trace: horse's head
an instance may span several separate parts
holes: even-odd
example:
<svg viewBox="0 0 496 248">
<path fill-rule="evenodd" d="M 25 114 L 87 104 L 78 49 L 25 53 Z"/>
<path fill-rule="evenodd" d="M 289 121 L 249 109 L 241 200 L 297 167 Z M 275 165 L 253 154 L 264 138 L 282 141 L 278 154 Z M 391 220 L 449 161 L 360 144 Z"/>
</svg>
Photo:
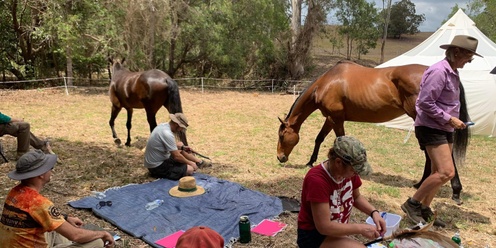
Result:
<svg viewBox="0 0 496 248">
<path fill-rule="evenodd" d="M 281 123 L 280 128 L 279 126 L 278 136 L 279 136 L 277 148 L 277 157 L 279 161 L 285 163 L 288 159 L 289 155 L 294 147 L 296 146 L 299 141 L 299 134 L 291 127 L 287 121 L 283 121 L 282 119 L 278 118 Z"/>
</svg>

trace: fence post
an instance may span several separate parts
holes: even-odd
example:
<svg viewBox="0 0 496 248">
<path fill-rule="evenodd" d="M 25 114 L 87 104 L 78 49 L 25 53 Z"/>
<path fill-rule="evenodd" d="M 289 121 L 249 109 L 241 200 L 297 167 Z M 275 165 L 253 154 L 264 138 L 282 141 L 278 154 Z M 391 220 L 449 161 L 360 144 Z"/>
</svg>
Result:
<svg viewBox="0 0 496 248">
<path fill-rule="evenodd" d="M 66 91 L 66 95 L 70 95 L 68 93 L 68 89 L 67 84 L 66 77 L 63 77 L 64 81 L 65 91 Z"/>
<path fill-rule="evenodd" d="M 205 78 L 201 77 L 201 83 L 202 95 L 204 92 L 204 79 Z"/>
<path fill-rule="evenodd" d="M 274 79 L 272 79 L 272 80 L 271 88 L 272 86 L 271 90 L 272 88 L 272 93 L 274 93 Z"/>
<path fill-rule="evenodd" d="M 293 85 L 293 91 L 294 101 L 296 98 L 296 85 Z"/>
</svg>

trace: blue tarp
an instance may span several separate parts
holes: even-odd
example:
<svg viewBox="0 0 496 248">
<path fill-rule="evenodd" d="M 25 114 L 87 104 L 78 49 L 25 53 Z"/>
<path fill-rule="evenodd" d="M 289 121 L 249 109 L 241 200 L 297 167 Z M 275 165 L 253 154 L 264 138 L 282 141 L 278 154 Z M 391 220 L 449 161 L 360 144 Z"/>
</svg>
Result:
<svg viewBox="0 0 496 248">
<path fill-rule="evenodd" d="M 91 208 L 95 215 L 99 216 L 131 235 L 142 239 L 154 247 L 159 247 L 154 242 L 179 230 L 186 230 L 192 227 L 201 225 L 210 227 L 222 235 L 227 245 L 239 237 L 238 221 L 241 215 L 248 215 L 252 225 L 258 224 L 264 219 L 271 219 L 279 215 L 282 211 L 282 204 L 279 198 L 266 195 L 260 192 L 248 189 L 238 184 L 203 174 L 195 174 L 197 185 L 204 187 L 206 191 L 204 195 L 184 198 L 171 197 L 168 192 L 173 187 L 178 185 L 178 181 L 161 179 L 148 183 L 127 185 L 122 187 L 109 189 L 104 192 L 105 196 L 102 200 L 92 196 L 86 197 L 76 201 L 69 202 L 69 205 L 75 208 Z M 145 204 L 156 199 L 163 199 L 164 203 L 159 207 L 149 211 L 145 210 Z M 112 206 L 97 207 L 100 201 L 112 201 Z"/>
</svg>

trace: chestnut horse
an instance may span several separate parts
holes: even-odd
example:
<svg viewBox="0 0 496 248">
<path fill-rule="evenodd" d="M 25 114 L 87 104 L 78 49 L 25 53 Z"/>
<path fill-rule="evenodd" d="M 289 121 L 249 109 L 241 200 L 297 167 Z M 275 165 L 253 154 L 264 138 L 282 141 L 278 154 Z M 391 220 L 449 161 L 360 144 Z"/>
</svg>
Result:
<svg viewBox="0 0 496 248">
<path fill-rule="evenodd" d="M 169 113 L 175 113 L 182 112 L 182 108 L 178 85 L 169 75 L 162 71 L 155 69 L 142 72 L 132 72 L 128 70 L 119 62 L 114 62 L 112 68 L 112 73 L 109 91 L 110 100 L 112 104 L 111 115 L 109 122 L 114 140 L 115 144 L 120 145 L 121 141 L 116 134 L 114 127 L 114 121 L 123 107 L 127 112 L 127 120 L 126 124 L 127 130 L 127 139 L 125 145 L 130 146 L 131 140 L 130 135 L 133 108 L 145 108 L 148 123 L 151 133 L 157 125 L 156 114 L 163 105 L 167 109 Z M 183 131 L 179 137 L 184 144 L 187 144 L 186 136 Z"/>
<path fill-rule="evenodd" d="M 284 121 L 279 118 L 281 123 L 278 133 L 277 159 L 281 162 L 286 162 L 292 150 L 299 140 L 299 131 L 302 124 L 311 113 L 319 109 L 326 119 L 319 133 L 316 138 L 313 153 L 307 165 L 312 166 L 317 159 L 319 149 L 326 136 L 333 130 L 336 136 L 345 135 L 344 121 L 380 123 L 391 120 L 405 113 L 415 120 L 415 103 L 418 95 L 420 82 L 423 74 L 427 66 L 415 64 L 382 68 L 369 68 L 347 61 L 340 61 L 305 89 L 295 101 Z M 468 134 L 467 129 L 463 129 L 462 132 L 455 132 L 455 152 L 463 157 L 466 149 Z M 460 194 L 462 187 L 457 170 L 455 165 L 455 176 L 451 181 L 453 192 L 453 199 L 460 204 Z M 431 172 L 430 159 L 425 152 L 426 160 L 423 178 L 415 187 L 419 186 Z M 466 105 L 461 107 L 466 110 Z M 461 105 L 465 105 L 464 100 Z"/>
</svg>

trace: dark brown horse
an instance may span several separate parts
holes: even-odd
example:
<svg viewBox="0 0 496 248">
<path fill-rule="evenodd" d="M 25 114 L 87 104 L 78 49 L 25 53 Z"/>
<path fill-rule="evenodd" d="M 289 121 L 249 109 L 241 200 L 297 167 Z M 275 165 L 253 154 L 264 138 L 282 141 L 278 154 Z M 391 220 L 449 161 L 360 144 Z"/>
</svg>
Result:
<svg viewBox="0 0 496 248">
<path fill-rule="evenodd" d="M 148 123 L 151 133 L 157 125 L 156 114 L 163 105 L 170 113 L 183 112 L 181 102 L 178 85 L 169 75 L 162 71 L 155 69 L 142 72 L 132 72 L 128 70 L 119 62 L 113 63 L 111 81 L 109 89 L 109 94 L 112 105 L 111 116 L 109 122 L 112 131 L 112 135 L 116 144 L 120 146 L 121 142 L 116 133 L 114 127 L 114 121 L 123 107 L 127 112 L 127 119 L 126 126 L 128 131 L 125 145 L 130 146 L 131 140 L 130 135 L 133 108 L 145 108 Z M 185 132 L 179 135 L 182 142 L 187 144 Z"/>
<path fill-rule="evenodd" d="M 292 150 L 299 140 L 299 131 L 302 124 L 311 113 L 319 109 L 326 119 L 320 131 L 315 140 L 315 146 L 311 157 L 307 165 L 312 166 L 317 159 L 317 155 L 321 144 L 332 129 L 337 137 L 345 134 L 344 121 L 380 123 L 391 120 L 405 113 L 415 120 L 415 103 L 419 90 L 420 83 L 423 73 L 427 67 L 422 65 L 410 65 L 381 68 L 369 68 L 350 62 L 344 61 L 338 63 L 305 89 L 295 101 L 284 121 L 279 118 L 281 123 L 278 133 L 277 159 L 281 162 L 286 162 Z M 462 187 L 455 165 L 456 176 L 452 179 L 453 198 L 458 200 Z M 466 147 L 463 139 L 455 137 L 454 147 L 463 155 Z M 420 183 L 430 174 L 430 160 L 426 153 L 425 173 Z"/>
</svg>

